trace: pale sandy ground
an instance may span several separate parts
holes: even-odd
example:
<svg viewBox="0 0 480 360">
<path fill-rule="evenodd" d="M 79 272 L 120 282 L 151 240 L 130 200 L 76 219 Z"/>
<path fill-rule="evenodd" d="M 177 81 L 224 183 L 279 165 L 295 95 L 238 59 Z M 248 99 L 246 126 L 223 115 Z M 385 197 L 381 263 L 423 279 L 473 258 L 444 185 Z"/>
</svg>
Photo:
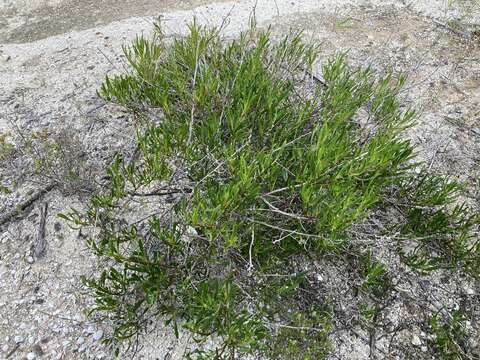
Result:
<svg viewBox="0 0 480 360">
<path fill-rule="evenodd" d="M 0 41 L 17 42 L 29 42 L 74 30 L 83 30 L 110 23 L 114 21 L 139 16 L 150 16 L 173 10 L 189 9 L 212 2 L 207 0 L 103 0 L 99 1 L 93 0 L 8 0 L 0 5 L 0 11 L 7 15 L 3 17 L 3 22 L 0 13 L 0 28 L 3 23 L 5 28 L 0 31 Z"/>
<path fill-rule="evenodd" d="M 106 163 L 115 151 L 123 151 L 133 144 L 134 133 L 130 117 L 111 107 L 103 107 L 95 93 L 105 74 L 121 70 L 121 46 L 140 32 L 149 33 L 154 18 L 161 15 L 167 35 L 182 34 L 194 15 L 203 24 L 218 25 L 228 16 L 229 22 L 224 35 L 235 36 L 244 28 L 255 4 L 259 26 L 272 25 L 273 33 L 278 36 L 292 28 L 304 28 L 306 38 L 322 42 L 325 55 L 350 49 L 349 59 L 352 65 L 370 65 L 379 72 L 406 72 L 410 76 L 403 100 L 419 109 L 418 125 L 410 135 L 419 147 L 421 157 L 440 172 L 457 175 L 473 184 L 480 174 L 480 39 L 442 26 L 453 18 L 471 25 L 480 22 L 480 9 L 472 2 L 456 8 L 449 7 L 444 0 L 422 1 L 304 0 L 275 0 L 209 2 L 196 0 L 184 1 L 76 1 L 54 0 L 45 1 L 5 0 L 0 3 L 0 133 L 21 133 L 27 135 L 40 130 L 55 133 L 67 128 L 72 137 L 76 135 L 90 162 Z M 69 228 L 54 215 L 73 206 L 82 207 L 85 198 L 53 190 L 42 199 L 50 203 L 46 229 L 47 249 L 45 258 L 30 259 L 39 221 L 37 203 L 23 219 L 0 226 L 0 358 L 21 359 L 26 356 L 49 359 L 80 359 L 111 358 L 109 350 L 99 342 L 103 331 L 108 333 L 108 324 L 102 330 L 83 314 L 90 300 L 80 292 L 79 275 L 95 272 L 95 261 L 85 248 L 84 239 L 78 231 Z M 160 328 L 141 340 L 135 359 L 179 359 L 188 343 L 187 334 L 177 341 L 169 332 Z M 7 212 L 50 180 L 27 175 L 18 177 L 0 167 L 0 181 L 13 192 L 2 196 L 2 210 Z M 333 359 L 366 359 L 372 354 L 364 335 L 355 336 L 347 331 L 336 334 Z M 448 298 L 448 291 L 458 291 L 478 298 L 478 284 L 452 278 L 441 285 L 449 290 L 443 293 L 433 277 L 428 289 L 447 305 L 456 300 Z M 403 333 L 395 341 L 411 348 L 413 358 L 430 358 L 423 344 L 411 346 L 412 338 L 420 336 L 413 329 Z M 401 349 L 390 349 L 385 337 L 377 341 L 377 359 L 386 358 L 386 352 L 391 351 L 391 358 L 405 358 Z M 410 316 L 401 304 L 396 304 L 385 316 L 397 322 Z M 406 291 L 426 291 L 415 286 Z M 474 193 L 469 201 L 479 202 Z"/>
</svg>

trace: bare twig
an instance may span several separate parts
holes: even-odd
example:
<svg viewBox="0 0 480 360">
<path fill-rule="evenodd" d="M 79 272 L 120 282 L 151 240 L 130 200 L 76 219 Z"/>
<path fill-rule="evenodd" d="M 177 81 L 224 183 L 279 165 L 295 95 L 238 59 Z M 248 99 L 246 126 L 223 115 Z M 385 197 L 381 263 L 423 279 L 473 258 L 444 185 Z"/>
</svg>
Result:
<svg viewBox="0 0 480 360">
<path fill-rule="evenodd" d="M 107 105 L 107 103 L 103 103 L 99 105 L 98 105 L 91 109 L 85 112 L 87 113 L 84 114 L 89 115 L 90 115 L 98 110 L 103 107 Z"/>
<path fill-rule="evenodd" d="M 193 126 L 195 109 L 195 91 L 196 79 L 198 70 L 199 54 L 199 50 L 200 44 L 198 41 L 196 49 L 196 55 L 194 72 L 193 76 L 192 93 L 192 104 L 190 117 L 189 130 L 188 138 L 187 143 L 189 146 L 191 143 L 193 130 Z"/>
<path fill-rule="evenodd" d="M 15 209 L 7 213 L 0 218 L 0 225 L 3 225 L 8 222 L 18 217 L 29 207 L 38 200 L 44 195 L 52 190 L 55 186 L 55 184 L 49 184 L 49 185 L 33 194 L 31 197 L 16 206 Z"/>
<path fill-rule="evenodd" d="M 45 202 L 40 209 L 40 220 L 38 233 L 37 240 L 35 247 L 35 251 L 34 251 L 36 258 L 41 258 L 44 254 L 46 246 L 45 235 L 45 230 L 46 220 L 48 208 L 48 202 Z"/>
<path fill-rule="evenodd" d="M 190 193 L 194 190 L 191 188 L 161 188 L 147 193 L 133 192 L 129 192 L 126 194 L 133 196 L 145 197 L 154 196 L 161 196 L 177 194 L 182 193 Z"/>
<path fill-rule="evenodd" d="M 8 359 L 19 349 L 20 345 L 21 344 L 16 344 L 14 348 L 6 355 L 6 359 Z"/>
<path fill-rule="evenodd" d="M 452 27 L 447 24 L 441 22 L 437 20 L 433 19 L 433 21 L 436 25 L 445 29 L 455 34 L 470 40 L 472 37 L 472 33 L 468 31 L 461 31 Z"/>
<path fill-rule="evenodd" d="M 250 221 L 250 222 L 270 228 L 276 230 L 287 233 L 290 235 L 296 235 L 308 238 L 317 238 L 324 239 L 324 237 L 319 235 L 305 233 L 293 230 L 286 229 L 260 221 L 250 218 L 246 218 L 246 220 Z"/>
<path fill-rule="evenodd" d="M 369 357 L 373 359 L 375 358 L 376 342 L 376 329 L 379 312 L 378 307 L 374 315 L 372 322 L 372 326 L 370 330 L 369 339 L 369 346 L 370 350 L 369 353 Z"/>
<path fill-rule="evenodd" d="M 299 215 L 285 212 L 279 209 L 269 202 L 263 197 L 260 197 L 260 199 L 268 205 L 271 210 L 282 215 L 293 218 L 299 220 L 311 220 L 313 219 L 309 218 Z"/>
<path fill-rule="evenodd" d="M 320 332 L 324 332 L 325 330 L 326 329 L 320 328 L 311 327 L 299 326 L 294 326 L 278 323 L 265 322 L 269 325 L 273 327 L 290 329 L 295 330 L 300 330 Z"/>
<path fill-rule="evenodd" d="M 327 87 L 327 83 L 326 82 L 323 78 L 318 75 L 313 74 L 313 72 L 311 72 L 306 69 L 305 70 L 305 71 L 311 78 L 313 80 L 321 85 L 325 87 Z"/>
<path fill-rule="evenodd" d="M 251 242 L 250 241 L 249 252 L 249 264 L 248 269 L 247 269 L 250 274 L 253 270 L 254 266 L 253 267 L 252 257 L 252 253 L 255 236 L 254 227 L 252 227 Z"/>
</svg>

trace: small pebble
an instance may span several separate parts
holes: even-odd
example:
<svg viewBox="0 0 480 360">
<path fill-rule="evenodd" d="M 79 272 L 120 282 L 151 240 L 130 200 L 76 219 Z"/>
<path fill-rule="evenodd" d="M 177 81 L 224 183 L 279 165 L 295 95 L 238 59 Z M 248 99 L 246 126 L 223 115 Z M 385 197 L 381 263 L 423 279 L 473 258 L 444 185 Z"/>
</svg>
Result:
<svg viewBox="0 0 480 360">
<path fill-rule="evenodd" d="M 34 262 L 34 258 L 32 256 L 28 256 L 27 259 L 27 263 L 32 264 Z"/>
<path fill-rule="evenodd" d="M 2 347 L 2 351 L 4 352 L 7 352 L 9 348 L 8 344 L 6 344 Z"/>
<path fill-rule="evenodd" d="M 191 226 L 188 226 L 187 229 L 187 234 L 193 236 L 197 236 L 198 234 L 195 228 Z"/>
<path fill-rule="evenodd" d="M 418 335 L 413 335 L 411 343 L 413 344 L 411 345 L 418 346 L 422 345 L 422 342 Z"/>
<path fill-rule="evenodd" d="M 101 330 L 96 331 L 93 335 L 93 339 L 96 341 L 100 340 L 103 336 L 103 331 Z"/>
<path fill-rule="evenodd" d="M 23 343 L 25 339 L 24 338 L 23 336 L 17 335 L 14 338 L 14 342 L 17 344 Z"/>
<path fill-rule="evenodd" d="M 34 360 L 36 357 L 36 355 L 32 352 L 31 352 L 27 354 L 27 360 Z"/>
<path fill-rule="evenodd" d="M 467 287 L 466 292 L 467 295 L 475 295 L 475 290 L 473 288 L 469 287 Z"/>
<path fill-rule="evenodd" d="M 34 353 L 38 356 L 40 356 L 44 355 L 44 354 L 43 350 L 39 344 L 35 344 L 32 349 Z"/>
<path fill-rule="evenodd" d="M 85 332 L 88 334 L 92 334 L 96 331 L 95 330 L 94 326 L 91 325 L 89 326 L 85 329 Z"/>
<path fill-rule="evenodd" d="M 86 340 L 82 337 L 79 337 L 76 342 L 77 345 L 82 345 L 85 341 Z"/>
</svg>

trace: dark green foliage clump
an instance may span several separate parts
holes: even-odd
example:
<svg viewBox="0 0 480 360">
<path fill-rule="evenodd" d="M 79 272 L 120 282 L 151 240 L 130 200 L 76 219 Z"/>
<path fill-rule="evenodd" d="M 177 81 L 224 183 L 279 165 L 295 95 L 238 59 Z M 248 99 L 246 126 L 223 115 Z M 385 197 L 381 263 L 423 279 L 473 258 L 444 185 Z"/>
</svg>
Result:
<svg viewBox="0 0 480 360">
<path fill-rule="evenodd" d="M 166 43 L 159 27 L 151 41 L 140 36 L 125 52 L 131 70 L 127 73 L 106 79 L 99 93 L 107 100 L 121 104 L 145 120 L 145 126 L 138 130 L 138 155 L 128 162 L 118 156 L 109 170 L 111 189 L 93 198 L 88 211 L 64 216 L 78 223 L 100 228 L 99 236 L 88 241 L 93 252 L 108 261 L 100 277 L 85 280 L 96 298 L 96 313 L 105 315 L 115 323 L 111 341 L 130 339 L 145 330 L 150 322 L 161 316 L 176 332 L 180 326 L 190 331 L 199 345 L 187 356 L 200 359 L 234 359 L 240 354 L 253 354 L 272 359 L 321 359 L 330 351 L 329 334 L 335 322 L 328 298 L 323 295 L 311 265 L 323 256 L 340 256 L 347 250 L 359 259 L 365 281 L 361 289 L 379 296 L 386 290 L 384 266 L 357 249 L 350 230 L 375 213 L 382 213 L 386 223 L 376 236 L 399 234 L 398 251 L 410 266 L 423 270 L 460 266 L 471 272 L 479 256 L 478 246 L 471 242 L 471 228 L 476 224 L 463 207 L 453 207 L 460 185 L 429 174 L 414 159 L 414 149 L 402 132 L 412 124 L 413 112 L 401 109 L 396 96 L 405 79 L 376 78 L 370 69 L 349 70 L 342 55 L 325 62 L 322 81 L 310 75 L 318 48 L 303 43 L 299 34 L 291 34 L 274 44 L 267 33 L 252 28 L 234 41 L 223 42 L 217 30 L 205 29 L 193 24 L 187 37 Z M 212 338 L 215 345 L 203 346 Z"/>
</svg>

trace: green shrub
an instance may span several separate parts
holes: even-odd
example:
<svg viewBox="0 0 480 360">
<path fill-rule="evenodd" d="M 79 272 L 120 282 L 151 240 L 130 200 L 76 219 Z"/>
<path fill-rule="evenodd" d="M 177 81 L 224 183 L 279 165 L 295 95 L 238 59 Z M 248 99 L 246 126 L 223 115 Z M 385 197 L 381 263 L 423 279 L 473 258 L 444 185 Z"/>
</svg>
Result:
<svg viewBox="0 0 480 360">
<path fill-rule="evenodd" d="M 465 323 L 467 319 L 461 311 L 457 310 L 447 314 L 447 316 L 443 317 L 438 313 L 432 316 L 430 320 L 430 330 L 433 336 L 428 343 L 430 347 L 439 359 L 450 360 L 460 360 L 469 359 L 468 353 L 464 350 L 467 339 L 467 333 L 465 329 Z"/>
<path fill-rule="evenodd" d="M 370 69 L 350 70 L 343 54 L 325 62 L 323 70 L 324 81 L 310 75 L 319 49 L 303 42 L 300 34 L 291 34 L 274 43 L 268 31 L 258 31 L 254 25 L 237 40 L 224 43 L 216 29 L 203 28 L 193 23 L 188 36 L 166 43 L 159 26 L 150 40 L 140 36 L 124 51 L 130 68 L 128 73 L 106 78 L 99 92 L 104 99 L 123 105 L 144 120 L 138 131 L 138 155 L 128 162 L 119 155 L 109 170 L 111 189 L 94 197 L 88 210 L 62 216 L 78 224 L 99 228 L 98 235 L 87 242 L 92 250 L 106 262 L 100 277 L 85 279 L 97 302 L 93 312 L 114 322 L 111 343 L 133 338 L 146 330 L 151 322 L 161 318 L 178 334 L 179 326 L 191 332 L 198 346 L 186 356 L 201 359 L 234 359 L 240 354 L 252 354 L 271 359 L 321 359 L 330 351 L 329 334 L 335 322 L 328 298 L 321 296 L 311 263 L 323 256 L 337 256 L 340 263 L 344 251 L 359 257 L 365 278 L 364 289 L 379 294 L 385 290 L 382 281 L 386 271 L 382 264 L 358 250 L 349 232 L 365 219 L 381 212 L 392 240 L 399 231 L 398 244 L 401 257 L 418 270 L 462 266 L 470 272 L 478 258 L 478 246 L 470 243 L 475 222 L 462 207 L 452 207 L 460 186 L 455 182 L 427 174 L 422 165 L 414 162 L 414 149 L 402 133 L 412 125 L 413 111 L 401 109 L 396 96 L 405 78 L 377 78 Z"/>
</svg>

